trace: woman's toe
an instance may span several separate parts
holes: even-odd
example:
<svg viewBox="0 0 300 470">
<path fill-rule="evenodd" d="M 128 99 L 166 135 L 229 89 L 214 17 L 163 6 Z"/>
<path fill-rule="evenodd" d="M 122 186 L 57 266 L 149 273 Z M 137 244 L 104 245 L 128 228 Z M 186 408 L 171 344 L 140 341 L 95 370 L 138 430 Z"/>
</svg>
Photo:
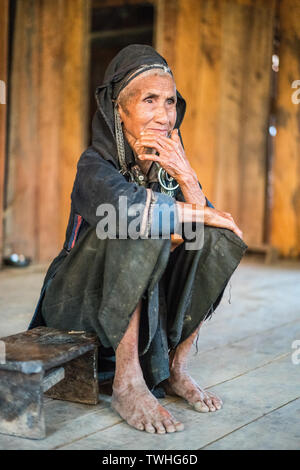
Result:
<svg viewBox="0 0 300 470">
<path fill-rule="evenodd" d="M 184 424 L 180 422 L 176 421 L 178 422 L 174 422 L 174 424 L 176 431 L 183 431 L 184 429 Z"/>
<path fill-rule="evenodd" d="M 222 408 L 223 403 L 221 399 L 217 396 L 211 393 L 208 393 L 208 395 L 210 398 L 213 404 L 218 410 Z"/>
<path fill-rule="evenodd" d="M 176 431 L 175 425 L 171 422 L 173 421 L 168 420 L 164 420 L 163 423 L 165 428 L 168 433 L 172 433 Z"/>
<path fill-rule="evenodd" d="M 144 427 L 143 423 L 133 423 L 132 426 L 133 424 L 133 428 L 134 426 L 137 430 L 144 431 L 145 428 Z"/>
<path fill-rule="evenodd" d="M 212 400 L 208 397 L 207 396 L 204 400 L 210 411 L 216 411 L 216 409 L 213 403 L 212 404 Z"/>
<path fill-rule="evenodd" d="M 192 405 L 196 411 L 201 412 L 209 412 L 209 407 L 202 401 L 198 401 L 192 404 Z"/>
<path fill-rule="evenodd" d="M 156 431 L 152 424 L 150 423 L 145 423 L 144 427 L 146 432 L 154 434 Z"/>
<path fill-rule="evenodd" d="M 161 422 L 154 422 L 153 425 L 155 428 L 157 433 L 160 434 L 165 434 L 166 432 L 166 430 L 164 426 Z"/>
<path fill-rule="evenodd" d="M 212 401 L 216 409 L 218 410 L 222 408 L 222 406 L 221 402 L 217 399 L 212 399 Z"/>
</svg>

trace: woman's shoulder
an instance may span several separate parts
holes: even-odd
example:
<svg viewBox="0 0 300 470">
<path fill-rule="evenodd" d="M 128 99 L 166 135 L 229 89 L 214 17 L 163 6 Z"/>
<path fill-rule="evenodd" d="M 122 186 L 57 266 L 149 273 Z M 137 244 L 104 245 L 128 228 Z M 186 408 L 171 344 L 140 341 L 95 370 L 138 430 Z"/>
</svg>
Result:
<svg viewBox="0 0 300 470">
<path fill-rule="evenodd" d="M 100 155 L 100 154 L 93 146 L 89 146 L 88 148 L 84 150 L 79 159 L 77 164 L 77 168 L 80 169 L 81 167 L 90 166 L 90 165 L 94 166 L 94 165 L 112 168 L 114 168 L 117 172 L 118 170 L 116 163 L 112 157 L 108 159 L 107 159 Z"/>
</svg>

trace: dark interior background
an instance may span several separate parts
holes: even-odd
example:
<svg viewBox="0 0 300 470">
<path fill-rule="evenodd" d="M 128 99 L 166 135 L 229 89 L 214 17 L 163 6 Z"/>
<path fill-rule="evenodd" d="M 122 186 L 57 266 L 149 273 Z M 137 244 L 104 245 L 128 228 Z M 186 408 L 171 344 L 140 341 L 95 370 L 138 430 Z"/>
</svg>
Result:
<svg viewBox="0 0 300 470">
<path fill-rule="evenodd" d="M 96 87 L 102 83 L 105 71 L 107 66 L 114 56 L 125 46 L 135 43 L 153 45 L 154 16 L 154 8 L 151 4 L 144 2 L 132 5 L 124 5 L 116 7 L 112 6 L 101 7 L 95 2 L 92 9 L 90 43 L 90 90 L 88 134 L 91 139 L 91 124 L 92 118 L 96 109 L 96 104 L 94 94 Z"/>
</svg>

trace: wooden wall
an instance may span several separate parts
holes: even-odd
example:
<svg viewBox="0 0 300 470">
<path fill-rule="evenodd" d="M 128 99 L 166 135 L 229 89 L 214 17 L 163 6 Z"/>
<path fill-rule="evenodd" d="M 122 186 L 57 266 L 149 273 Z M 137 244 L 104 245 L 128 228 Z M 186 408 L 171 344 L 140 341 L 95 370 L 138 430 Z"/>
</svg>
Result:
<svg viewBox="0 0 300 470">
<path fill-rule="evenodd" d="M 244 232 L 245 238 L 249 245 L 262 245 L 264 241 L 265 196 L 266 188 L 266 145 L 270 90 L 272 47 L 275 4 L 274 0 L 177 0 L 172 3 L 171 21 L 168 1 L 158 0 L 158 14 L 157 47 L 170 63 L 174 70 L 177 86 L 187 101 L 187 112 L 183 127 L 183 133 L 187 154 L 195 169 L 208 197 L 219 210 L 230 211 Z"/>
<path fill-rule="evenodd" d="M 300 0 L 284 0 L 280 1 L 280 62 L 277 104 L 278 133 L 275 139 L 275 152 L 270 181 L 271 187 L 267 188 L 266 148 L 270 99 L 270 82 L 272 46 L 276 0 L 153 0 L 156 7 L 156 47 L 167 59 L 173 69 L 178 87 L 189 104 L 182 132 L 187 152 L 208 197 L 218 209 L 230 211 L 244 232 L 246 242 L 251 246 L 262 245 L 266 242 L 265 227 L 266 214 L 271 219 L 269 239 L 282 255 L 294 257 L 300 255 L 300 223 L 299 219 L 300 199 L 300 104 L 293 104 L 291 98 L 295 90 L 291 88 L 292 81 L 300 79 Z M 5 213 L 5 253 L 22 252 L 38 261 L 48 260 L 55 256 L 63 241 L 70 204 L 70 195 L 78 158 L 86 143 L 86 127 L 88 96 L 88 56 L 89 0 L 17 0 L 12 69 L 9 129 L 9 156 L 8 203 Z M 1 115 L 0 134 L 0 204 L 3 193 L 4 135 L 5 124 Z M 5 29 L 0 23 L 0 61 L 5 55 Z M 267 189 L 272 196 L 271 214 L 265 213 Z M 0 0 L 2 5 L 8 5 L 8 0 Z M 105 0 L 117 4 L 122 0 Z"/>
<path fill-rule="evenodd" d="M 280 5 L 280 38 L 281 36 L 279 55 L 280 60 L 277 105 L 277 122 L 278 131 L 275 142 L 275 152 L 272 175 L 273 183 L 273 205 L 271 222 L 272 226 L 271 233 L 271 243 L 278 248 L 283 255 L 291 257 L 299 256 L 300 252 L 300 90 L 300 0 L 284 0 Z M 292 88 L 292 83 L 298 79 L 297 89 Z M 296 95 L 296 104 L 292 100 L 292 94 Z"/>
<path fill-rule="evenodd" d="M 87 116 L 88 60 L 89 1 L 85 0 L 17 0 L 17 6 L 14 30 L 14 41 L 11 84 L 11 99 L 9 129 L 9 165 L 8 198 L 5 221 L 5 250 L 7 254 L 13 251 L 21 252 L 39 261 L 48 260 L 56 255 L 63 242 L 70 205 L 70 196 L 78 158 L 85 146 L 86 120 Z"/>
<path fill-rule="evenodd" d="M 0 0 L 0 12 L 1 10 L 0 19 L 0 80 L 5 84 L 2 91 L 4 93 L 5 103 L 0 102 L 0 268 L 2 263 L 3 243 L 3 221 L 4 213 L 3 215 L 4 203 L 4 187 L 5 165 L 6 141 L 6 126 L 7 104 L 7 66 L 8 44 L 8 34 L 9 12 L 9 0 Z"/>
</svg>

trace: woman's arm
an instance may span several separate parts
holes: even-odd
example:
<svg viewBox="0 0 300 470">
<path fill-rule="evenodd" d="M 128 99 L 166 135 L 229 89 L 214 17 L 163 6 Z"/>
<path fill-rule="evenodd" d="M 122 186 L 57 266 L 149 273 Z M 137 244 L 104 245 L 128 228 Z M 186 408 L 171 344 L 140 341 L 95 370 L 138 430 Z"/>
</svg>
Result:
<svg viewBox="0 0 300 470">
<path fill-rule="evenodd" d="M 206 199 L 204 194 L 201 188 L 200 188 L 196 173 L 192 169 L 190 175 L 180 178 L 178 182 L 186 203 L 193 203 L 198 204 L 202 206 L 206 206 Z"/>
<path fill-rule="evenodd" d="M 189 204 L 178 201 L 176 203 L 178 218 L 180 223 L 189 222 L 194 222 L 203 223 L 206 225 L 217 227 L 226 228 L 232 231 L 241 238 L 243 238 L 243 234 L 234 221 L 234 220 L 230 213 L 219 211 L 211 207 L 193 204 Z"/>
<path fill-rule="evenodd" d="M 171 176 L 175 178 L 179 185 L 184 197 L 185 201 L 189 203 L 194 203 L 205 206 L 206 204 L 206 199 L 199 185 L 196 173 L 192 168 L 187 158 L 179 137 L 178 130 L 174 128 L 170 138 L 153 134 L 151 131 L 144 131 L 141 135 L 132 145 L 137 155 L 137 160 L 143 165 L 149 161 L 157 161 L 167 172 Z M 159 155 L 145 153 L 146 148 L 153 148 Z"/>
<path fill-rule="evenodd" d="M 177 129 L 174 129 L 170 138 L 154 135 L 153 133 L 145 131 L 135 143 L 134 147 L 138 156 L 137 158 L 143 161 L 157 161 L 166 170 L 168 174 L 176 179 L 185 198 L 185 202 L 176 202 L 180 222 L 201 222 L 207 225 L 230 229 L 242 239 L 242 233 L 235 223 L 230 213 L 219 211 L 206 205 L 206 199 L 199 185 L 196 175 L 187 158 L 179 137 Z M 154 148 L 159 155 L 149 155 L 142 153 L 146 147 Z"/>
</svg>

